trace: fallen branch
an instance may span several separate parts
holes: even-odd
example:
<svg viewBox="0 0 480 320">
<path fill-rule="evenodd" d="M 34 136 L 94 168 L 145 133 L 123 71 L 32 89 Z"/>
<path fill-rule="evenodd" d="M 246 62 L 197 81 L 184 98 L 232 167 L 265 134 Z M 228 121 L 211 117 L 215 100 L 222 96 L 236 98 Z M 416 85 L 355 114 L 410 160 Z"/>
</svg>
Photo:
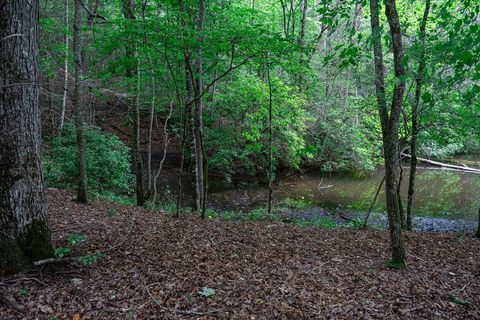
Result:
<svg viewBox="0 0 480 320">
<path fill-rule="evenodd" d="M 85 256 L 67 257 L 57 257 L 45 259 L 33 262 L 34 266 L 39 266 L 47 264 L 56 263 L 73 262 L 81 260 L 83 258 L 87 258 L 97 254 L 105 254 L 123 245 L 127 240 L 132 232 L 133 227 L 135 223 L 135 220 L 133 220 L 127 232 L 127 233 L 120 243 L 116 244 L 116 245 L 111 247 L 104 250 L 100 250 L 95 253 L 86 255 Z"/>
<path fill-rule="evenodd" d="M 448 164 L 423 158 L 417 157 L 417 160 L 434 166 L 438 166 L 444 168 L 448 168 L 457 170 L 465 172 L 478 173 L 480 174 L 480 169 L 471 168 L 464 165 L 461 166 L 457 165 Z M 402 153 L 403 158 L 404 157 L 411 158 L 411 155 Z"/>
<path fill-rule="evenodd" d="M 14 283 L 24 281 L 33 281 L 38 283 L 44 286 L 46 286 L 48 285 L 44 282 L 36 278 L 28 277 L 23 277 L 25 278 L 14 279 L 7 282 L 10 283 Z"/>
<path fill-rule="evenodd" d="M 78 261 L 79 258 L 82 258 L 80 257 L 62 257 L 60 258 L 51 258 L 40 260 L 33 262 L 34 266 L 41 266 L 47 264 L 65 262 L 69 262 Z"/>
</svg>

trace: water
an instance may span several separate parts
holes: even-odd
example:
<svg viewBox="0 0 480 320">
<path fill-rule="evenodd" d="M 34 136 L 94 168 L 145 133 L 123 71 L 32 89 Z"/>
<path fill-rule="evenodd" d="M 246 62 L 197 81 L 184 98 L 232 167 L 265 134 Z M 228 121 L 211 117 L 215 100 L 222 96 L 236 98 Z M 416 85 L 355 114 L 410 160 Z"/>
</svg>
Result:
<svg viewBox="0 0 480 320">
<path fill-rule="evenodd" d="M 384 170 L 378 170 L 361 179 L 338 174 L 330 175 L 308 174 L 276 179 L 274 190 L 274 199 L 277 204 L 288 198 L 302 202 L 306 211 L 317 212 L 321 209 L 343 208 L 349 211 L 364 212 L 368 211 L 378 186 L 384 175 Z M 417 170 L 416 187 L 414 199 L 414 215 L 418 217 L 435 218 L 454 220 L 477 220 L 480 203 L 480 174 L 455 171 L 442 170 L 438 168 L 419 167 Z M 266 201 L 266 187 L 253 183 L 240 186 L 236 189 L 230 184 L 222 182 L 218 179 L 211 179 L 209 191 L 209 207 L 222 210 L 235 210 L 248 211 L 255 208 L 265 207 Z M 166 202 L 174 201 L 174 195 L 177 188 L 177 177 L 175 172 L 166 170 L 162 176 L 162 181 L 159 181 L 159 190 L 162 200 Z M 471 167 L 480 168 L 480 156 L 463 156 L 450 159 L 452 163 L 463 163 Z M 187 180 L 183 182 L 185 206 L 193 206 L 193 196 L 192 181 Z M 409 172 L 408 163 L 404 169 L 401 193 L 405 204 L 407 197 Z M 383 186 L 373 210 L 375 212 L 385 212 L 385 199 Z"/>
<path fill-rule="evenodd" d="M 417 171 L 416 184 L 413 207 L 414 215 L 420 217 L 466 220 L 476 220 L 478 216 L 478 209 L 480 205 L 480 174 L 455 171 L 442 170 L 438 168 L 419 167 Z M 321 175 L 309 174 L 278 179 L 275 184 L 274 199 L 278 203 L 286 199 L 291 199 L 303 202 L 312 208 L 342 208 L 362 212 L 368 211 L 370 207 L 376 191 L 384 175 L 384 170 L 379 170 L 363 178 L 354 178 L 343 175 Z M 264 187 L 252 186 L 235 190 L 224 184 L 212 185 L 209 203 L 215 208 L 225 210 L 247 210 L 265 205 L 265 198 L 266 192 Z M 409 173 L 408 165 L 403 171 L 403 182 L 401 188 L 401 193 L 406 207 Z M 385 194 L 383 185 L 373 210 L 375 212 L 385 212 Z M 471 167 L 480 164 L 478 158 L 466 157 L 461 159 L 455 158 L 454 163 L 462 163 L 465 159 Z"/>
<path fill-rule="evenodd" d="M 476 219 L 480 202 L 480 174 L 422 168 L 417 171 L 416 189 L 414 199 L 413 209 L 416 216 L 456 219 Z M 376 191 L 384 175 L 384 171 L 378 171 L 365 178 L 359 179 L 343 176 L 316 176 L 310 175 L 287 179 L 278 183 L 276 195 L 278 199 L 290 198 L 310 202 L 314 206 L 330 208 L 335 207 L 351 208 L 360 211 L 368 211 L 370 207 Z M 384 187 L 382 187 L 373 211 L 381 212 L 385 211 L 385 198 Z M 404 170 L 404 177 L 401 189 L 401 193 L 405 203 L 407 198 L 409 170 Z"/>
</svg>

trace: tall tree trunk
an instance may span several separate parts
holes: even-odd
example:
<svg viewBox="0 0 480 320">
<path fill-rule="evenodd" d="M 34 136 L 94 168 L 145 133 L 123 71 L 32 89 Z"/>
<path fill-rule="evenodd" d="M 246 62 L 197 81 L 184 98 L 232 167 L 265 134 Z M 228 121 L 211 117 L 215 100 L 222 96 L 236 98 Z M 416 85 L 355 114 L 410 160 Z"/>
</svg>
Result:
<svg viewBox="0 0 480 320">
<path fill-rule="evenodd" d="M 49 257 L 53 255 L 47 216 L 47 201 L 43 184 L 40 155 L 40 118 L 38 94 L 38 54 L 37 37 L 39 10 L 38 12 L 38 1 L 27 0 L 3 1 L 0 12 L 0 154 L 0 275 L 18 271 L 30 265 L 33 261 Z"/>
<path fill-rule="evenodd" d="M 81 82 L 82 80 L 82 73 L 81 40 L 81 11 L 82 9 L 80 0 L 75 0 L 74 25 L 74 29 L 73 46 L 75 67 L 74 82 L 74 90 L 72 98 L 73 105 L 75 116 L 75 120 L 77 140 L 79 174 L 77 194 L 77 200 L 81 203 L 88 203 L 87 192 L 87 171 L 86 148 L 84 133 L 84 122 L 83 118 L 84 106 L 82 95 L 83 90 Z"/>
<path fill-rule="evenodd" d="M 62 102 L 60 116 L 59 133 L 62 134 L 64 124 L 66 108 L 67 101 L 68 87 L 68 73 L 69 41 L 69 37 L 68 33 L 69 29 L 69 0 L 64 0 L 64 25 L 66 29 L 64 37 L 64 46 L 65 44 L 64 53 L 64 70 L 63 89 Z"/>
<path fill-rule="evenodd" d="M 395 74 L 400 83 L 395 85 L 394 94 L 392 101 L 390 115 L 387 108 L 385 93 L 384 69 L 379 18 L 379 9 L 378 0 L 370 0 L 372 34 L 374 53 L 375 81 L 376 93 L 383 138 L 385 166 L 385 180 L 387 211 L 391 243 L 392 257 L 392 263 L 401 265 L 405 265 L 405 255 L 401 230 L 401 221 L 399 211 L 399 204 L 397 195 L 399 158 L 398 155 L 398 137 L 399 119 L 404 89 L 405 88 L 404 81 L 401 76 L 405 74 L 401 63 L 403 54 L 402 49 L 400 28 L 396 11 L 394 1 L 390 0 L 386 0 L 386 11 L 390 26 L 393 45 L 395 70 Z"/>
<path fill-rule="evenodd" d="M 205 188 L 205 171 L 203 139 L 203 104 L 202 100 L 203 86 L 203 52 L 202 48 L 205 19 L 205 0 L 198 0 L 198 11 L 197 30 L 199 34 L 199 38 L 200 46 L 197 52 L 195 76 L 195 106 L 193 127 L 194 146 L 195 168 L 197 202 L 197 210 L 201 211 L 202 218 L 205 218 L 205 197 L 206 193 Z"/>
<path fill-rule="evenodd" d="M 267 212 L 269 216 L 271 214 L 273 198 L 273 131 L 272 127 L 273 113 L 273 97 L 271 76 L 270 63 L 267 70 L 267 76 L 269 92 L 269 129 L 268 164 L 269 168 L 268 175 L 268 199 Z"/>
<path fill-rule="evenodd" d="M 388 126 L 389 132 L 387 142 L 388 148 L 386 148 L 387 175 L 386 179 L 387 197 L 387 210 L 390 216 L 390 230 L 392 245 L 392 263 L 405 265 L 405 254 L 401 230 L 401 219 L 399 207 L 398 193 L 397 192 L 399 180 L 399 175 L 398 171 L 399 165 L 399 141 L 398 136 L 400 117 L 405 89 L 405 71 L 403 65 L 403 54 L 402 35 L 395 0 L 385 0 L 385 11 L 390 28 L 390 32 L 392 40 L 392 46 L 394 58 L 394 64 L 395 82 L 391 106 L 390 117 Z"/>
<path fill-rule="evenodd" d="M 308 6 L 308 0 L 303 0 L 302 13 L 301 25 L 298 42 L 302 50 L 306 49 L 305 48 L 305 40 L 306 26 L 306 22 Z M 296 77 L 297 81 L 297 85 L 302 92 L 303 86 L 303 74 L 301 71 Z M 302 52 L 301 57 L 301 63 L 306 65 L 307 61 L 306 57 L 304 53 L 304 52 Z"/>
<path fill-rule="evenodd" d="M 412 230 L 413 201 L 417 163 L 417 148 L 418 136 L 420 124 L 418 110 L 421 98 L 422 84 L 425 68 L 425 56 L 426 54 L 425 49 L 426 25 L 430 9 L 431 0 L 427 0 L 420 28 L 420 37 L 421 53 L 416 78 L 415 101 L 412 112 L 412 135 L 410 143 L 411 156 L 408 195 L 406 224 L 407 230 Z"/>
<path fill-rule="evenodd" d="M 303 0 L 302 16 L 300 33 L 299 38 L 299 45 L 303 48 L 305 45 L 305 41 L 306 25 L 306 21 L 308 5 L 308 0 Z"/>
<path fill-rule="evenodd" d="M 185 88 L 185 92 L 182 129 L 181 130 L 181 153 L 180 168 L 178 176 L 178 189 L 176 205 L 176 212 L 175 216 L 179 218 L 181 205 L 182 191 L 182 183 L 185 161 L 185 154 L 190 135 L 189 134 L 190 123 L 192 122 L 192 102 L 193 92 L 192 75 L 191 75 L 189 51 L 185 48 L 184 53 Z M 178 0 L 181 7 L 181 24 L 182 30 L 185 34 L 186 32 L 187 25 L 185 20 L 186 8 L 182 0 Z M 195 200 L 196 209 L 200 208 L 196 197 Z M 170 71 L 173 79 L 174 75 L 173 70 L 170 67 Z M 179 92 L 177 92 L 179 102 L 181 101 Z"/>
<path fill-rule="evenodd" d="M 151 104 L 149 121 L 148 140 L 148 148 L 147 152 L 148 154 L 147 163 L 148 193 L 148 197 L 150 197 L 152 193 L 153 188 L 152 184 L 153 180 L 152 165 L 152 148 L 153 130 L 153 126 L 155 114 L 156 94 L 155 85 L 156 87 L 155 80 L 155 76 L 153 73 L 151 78 L 152 92 L 152 97 Z"/>
<path fill-rule="evenodd" d="M 134 88 L 133 90 L 129 90 L 129 106 L 133 121 L 132 130 L 132 149 L 136 180 L 136 202 L 138 206 L 143 206 L 146 202 L 143 181 L 143 164 L 141 156 L 140 135 L 140 117 L 138 93 L 138 59 L 134 40 L 131 36 L 126 47 L 126 56 L 129 62 L 129 64 L 126 70 L 126 77 L 130 88 Z M 135 14 L 135 4 L 134 0 L 122 0 L 124 18 L 133 21 L 136 19 Z"/>
</svg>

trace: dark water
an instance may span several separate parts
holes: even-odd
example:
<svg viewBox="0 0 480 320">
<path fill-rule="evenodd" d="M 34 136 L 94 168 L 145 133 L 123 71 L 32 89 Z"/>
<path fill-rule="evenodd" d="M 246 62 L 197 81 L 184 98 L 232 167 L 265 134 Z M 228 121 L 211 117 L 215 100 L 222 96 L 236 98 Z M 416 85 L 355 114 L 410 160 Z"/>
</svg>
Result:
<svg viewBox="0 0 480 320">
<path fill-rule="evenodd" d="M 414 212 L 416 216 L 456 219 L 476 219 L 480 200 L 480 174 L 430 169 L 421 169 L 417 170 L 416 190 L 414 200 Z M 350 208 L 360 211 L 368 211 L 370 207 L 376 191 L 384 175 L 383 171 L 379 171 L 366 178 L 360 179 L 354 179 L 347 177 L 331 176 L 307 176 L 296 178 L 292 178 L 279 182 L 277 192 L 277 198 L 289 198 L 311 202 L 314 206 L 325 207 L 337 207 Z M 373 211 L 385 212 L 385 199 L 384 188 L 382 188 Z M 404 179 L 401 190 L 402 196 L 406 202 L 409 170 L 404 170 Z"/>
<path fill-rule="evenodd" d="M 341 208 L 364 212 L 369 210 L 376 191 L 384 175 L 384 171 L 380 170 L 362 178 L 358 179 L 347 176 L 337 175 L 320 175 L 310 174 L 280 179 L 276 181 L 274 196 L 277 203 L 289 199 L 304 202 L 307 207 L 316 208 Z M 480 174 L 421 167 L 417 169 L 416 188 L 414 200 L 414 216 L 450 219 L 476 220 L 478 216 L 478 209 L 480 205 Z M 210 202 L 213 207 L 225 210 L 246 210 L 258 207 L 264 206 L 266 193 L 264 188 L 251 186 L 234 190 L 230 187 L 216 185 L 211 190 Z M 385 212 L 385 201 L 384 186 L 382 188 L 373 211 L 378 212 Z M 405 204 L 407 197 L 409 170 L 407 166 L 404 170 L 401 191 Z M 480 164 L 476 158 L 468 158 L 468 165 L 474 167 L 475 163 Z M 463 159 L 454 159 L 458 162 Z"/>
</svg>

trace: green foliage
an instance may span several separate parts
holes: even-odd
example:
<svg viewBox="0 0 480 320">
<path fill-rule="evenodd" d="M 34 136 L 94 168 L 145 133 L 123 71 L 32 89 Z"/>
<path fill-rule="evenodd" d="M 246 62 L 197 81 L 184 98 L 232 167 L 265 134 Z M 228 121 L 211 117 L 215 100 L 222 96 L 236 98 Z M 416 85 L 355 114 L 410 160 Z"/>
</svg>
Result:
<svg viewBox="0 0 480 320">
<path fill-rule="evenodd" d="M 213 289 L 208 287 L 203 287 L 202 290 L 197 292 L 200 295 L 206 298 L 213 297 L 216 293 L 217 292 Z"/>
<path fill-rule="evenodd" d="M 214 107 L 216 111 L 212 118 L 207 120 L 206 142 L 207 146 L 213 153 L 209 160 L 210 168 L 221 170 L 228 181 L 235 171 L 241 169 L 253 174 L 260 168 L 267 168 L 269 103 L 269 92 L 268 83 L 249 73 L 240 73 L 233 82 L 219 89 Z M 306 129 L 305 123 L 307 119 L 307 115 L 304 109 L 305 101 L 297 88 L 287 85 L 275 76 L 272 80 L 273 92 L 273 109 L 274 163 L 298 168 L 302 159 L 309 156 L 304 137 Z M 217 125 L 221 122 L 222 126 Z"/>
<path fill-rule="evenodd" d="M 79 257 L 78 260 L 79 263 L 84 266 L 88 266 L 92 264 L 100 258 L 105 256 L 106 255 L 102 252 L 98 251 L 93 254 L 85 256 Z"/>
<path fill-rule="evenodd" d="M 280 204 L 278 205 L 281 209 L 283 207 L 291 209 L 305 209 L 311 207 L 312 207 L 312 203 L 309 201 L 301 199 L 302 200 L 287 198 L 283 200 L 282 200 Z"/>
<path fill-rule="evenodd" d="M 30 294 L 28 289 L 26 288 L 20 288 L 18 291 L 18 295 L 22 297 L 26 297 L 30 295 L 28 294 Z"/>
<path fill-rule="evenodd" d="M 400 261 L 388 260 L 386 264 L 388 268 L 392 269 L 401 270 L 406 268 L 407 266 L 405 262 L 404 261 Z"/>
<path fill-rule="evenodd" d="M 345 225 L 349 228 L 358 229 L 362 229 L 363 227 L 364 222 L 363 219 L 359 218 L 354 218 L 353 220 L 349 221 L 347 225 Z"/>
<path fill-rule="evenodd" d="M 321 218 L 309 219 L 293 219 L 292 223 L 301 227 L 312 227 L 324 229 L 332 229 L 338 227 L 336 221 L 326 217 L 319 217 Z"/>
<path fill-rule="evenodd" d="M 67 239 L 66 238 L 68 244 L 72 246 L 77 245 L 81 243 L 86 241 L 86 236 L 84 235 L 72 234 L 68 236 Z"/>
<path fill-rule="evenodd" d="M 92 128 L 85 129 L 86 148 L 88 185 L 90 192 L 105 195 L 108 197 L 118 194 L 127 194 L 132 190 L 133 177 L 130 172 L 130 159 L 129 150 L 118 137 L 108 133 L 101 132 Z M 47 149 L 43 154 L 44 172 L 46 184 L 50 187 L 74 189 L 77 186 L 78 176 L 76 133 L 75 128 L 72 124 L 66 124 L 62 136 L 52 136 L 47 139 Z"/>
<path fill-rule="evenodd" d="M 56 257 L 61 258 L 70 253 L 71 251 L 71 249 L 70 248 L 62 247 L 57 247 L 59 248 L 55 248 L 55 252 L 54 253 Z"/>
</svg>

